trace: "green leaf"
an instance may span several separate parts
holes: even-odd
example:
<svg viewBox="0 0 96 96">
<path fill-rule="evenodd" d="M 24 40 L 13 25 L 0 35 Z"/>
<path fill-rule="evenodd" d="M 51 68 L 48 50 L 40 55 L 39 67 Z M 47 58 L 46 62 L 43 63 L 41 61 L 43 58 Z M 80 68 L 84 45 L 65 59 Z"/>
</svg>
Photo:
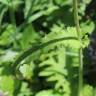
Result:
<svg viewBox="0 0 96 96">
<path fill-rule="evenodd" d="M 85 96 L 94 96 L 93 87 L 89 85 L 84 85 L 83 91 L 84 95 Z"/>
<path fill-rule="evenodd" d="M 21 38 L 20 40 L 21 48 L 23 49 L 30 48 L 28 47 L 33 45 L 32 44 L 36 43 L 39 38 L 40 40 L 40 35 L 39 34 L 35 32 L 34 27 L 33 29 L 32 25 L 29 25 L 29 26 L 25 28 Z"/>
<path fill-rule="evenodd" d="M 24 17 L 27 18 L 29 14 L 30 13 L 31 13 L 32 10 L 30 10 L 33 6 L 32 7 L 33 3 L 33 0 L 25 0 L 25 6 L 24 13 Z M 30 11 L 31 12 L 29 12 L 29 11 Z"/>
<path fill-rule="evenodd" d="M 84 0 L 82 1 L 86 4 L 88 4 L 92 1 L 90 0 Z"/>
<path fill-rule="evenodd" d="M 44 90 L 39 92 L 34 96 L 62 96 L 60 94 L 52 92 L 54 91 L 52 90 Z"/>
<path fill-rule="evenodd" d="M 33 77 L 34 64 L 32 62 L 29 66 L 29 64 L 25 64 L 21 66 L 20 67 L 19 69 L 22 74 L 24 78 L 31 79 L 32 75 Z"/>
<path fill-rule="evenodd" d="M 65 53 L 65 49 L 63 48 L 58 48 L 57 52 L 56 50 L 55 53 L 53 50 L 52 54 L 50 52 L 49 55 L 47 58 L 49 58 L 41 63 L 40 62 L 40 66 L 39 64 L 40 68 L 44 69 L 40 71 L 42 72 L 39 73 L 39 77 L 40 76 L 46 77 L 46 80 L 49 82 L 56 82 L 55 87 L 56 90 L 61 91 L 61 94 L 63 92 L 67 94 L 67 95 L 70 94 L 69 82 L 67 80 L 65 76 L 69 75 L 68 74 L 68 72 L 66 68 L 66 54 L 63 53 Z M 65 87 L 66 85 L 66 89 Z M 54 55 L 53 53 L 54 52 Z"/>
<path fill-rule="evenodd" d="M 12 25 L 8 25 L 6 29 L 0 37 L 0 45 L 7 45 L 13 42 L 15 37 L 14 29 Z"/>
<path fill-rule="evenodd" d="M 23 3 L 23 1 L 21 0 L 0 0 L 0 2 L 8 7 L 10 7 L 14 9 L 15 10 L 17 10 L 19 5 Z"/>
<path fill-rule="evenodd" d="M 95 28 L 95 26 L 94 22 L 90 21 L 86 21 L 88 22 L 84 22 L 80 24 L 82 31 L 82 36 L 83 36 L 88 33 L 91 34 Z"/>
<path fill-rule="evenodd" d="M 19 94 L 17 95 L 20 96 L 33 96 L 31 91 L 28 87 L 28 84 L 24 82 L 22 82 Z"/>
<path fill-rule="evenodd" d="M 75 28 L 73 27 L 69 27 L 65 28 L 62 26 L 54 25 L 51 30 L 51 32 L 42 39 L 43 42 L 47 42 L 51 40 L 62 38 L 67 37 L 72 37 L 77 38 L 77 33 Z M 60 42 L 55 43 L 52 45 L 51 46 L 51 47 L 56 46 L 64 45 L 66 48 L 67 46 L 75 49 L 74 51 L 78 51 L 78 49 L 79 49 L 81 45 L 79 41 L 77 40 L 67 40 L 69 41 L 65 40 Z"/>
<path fill-rule="evenodd" d="M 0 89 L 4 91 L 2 92 L 6 92 L 11 96 L 12 96 L 12 95 L 14 91 L 14 78 L 13 80 L 12 76 L 0 76 Z"/>
<path fill-rule="evenodd" d="M 1 3 L 5 5 L 9 5 L 8 1 L 10 0 L 0 0 Z"/>
<path fill-rule="evenodd" d="M 10 61 L 8 62 L 13 61 L 14 61 L 14 59 L 17 55 L 18 53 L 14 51 L 10 50 L 6 50 L 5 53 L 6 54 L 1 55 L 0 60 L 2 63 Z"/>
</svg>

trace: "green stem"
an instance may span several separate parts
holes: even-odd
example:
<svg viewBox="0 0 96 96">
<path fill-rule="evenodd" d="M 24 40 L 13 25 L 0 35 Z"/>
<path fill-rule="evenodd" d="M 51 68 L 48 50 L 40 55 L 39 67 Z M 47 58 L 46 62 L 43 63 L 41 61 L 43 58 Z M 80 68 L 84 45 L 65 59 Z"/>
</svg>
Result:
<svg viewBox="0 0 96 96">
<path fill-rule="evenodd" d="M 2 34 L 1 29 L 2 31 L 2 23 L 3 17 L 8 8 L 7 7 L 5 8 L 0 9 L 2 10 L 0 14 L 0 36 Z"/>
<path fill-rule="evenodd" d="M 82 58 L 83 53 L 82 50 L 82 45 L 79 51 L 79 58 L 80 62 L 79 67 L 79 78 L 78 85 L 79 83 L 78 90 L 78 96 L 83 96 L 82 90 L 83 88 L 83 58 L 82 60 L 83 56 Z M 82 40 L 80 27 L 79 23 L 78 10 L 78 1 L 77 0 L 73 0 L 74 14 L 74 19 L 77 32 L 78 37 L 78 41 L 79 39 L 81 46 L 82 44 Z"/>
<path fill-rule="evenodd" d="M 48 41 L 48 42 L 41 44 L 37 44 L 37 45 L 33 47 L 32 45 L 32 47 L 28 49 L 19 56 L 16 60 L 13 65 L 13 68 L 17 69 L 16 68 L 22 60 L 23 60 L 32 54 L 32 53 L 37 52 L 37 51 L 42 49 L 45 48 L 45 47 L 55 43 L 58 42 L 66 40 L 78 40 L 78 38 L 74 37 L 63 37 L 65 38 L 60 38 Z"/>
<path fill-rule="evenodd" d="M 11 6 L 9 8 L 10 20 L 13 27 L 14 33 L 13 35 L 14 39 L 14 47 L 17 42 L 16 40 L 18 39 L 16 38 L 18 33 L 17 27 L 16 24 L 15 12 L 13 8 L 14 4 L 13 6 L 13 2 L 15 1 L 11 0 L 12 1 L 8 3 L 11 3 Z"/>
</svg>

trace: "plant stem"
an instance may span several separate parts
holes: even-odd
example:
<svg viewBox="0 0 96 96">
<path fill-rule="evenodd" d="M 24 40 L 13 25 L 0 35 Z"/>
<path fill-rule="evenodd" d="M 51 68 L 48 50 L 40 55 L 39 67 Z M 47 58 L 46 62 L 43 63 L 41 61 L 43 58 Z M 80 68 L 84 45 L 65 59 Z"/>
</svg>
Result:
<svg viewBox="0 0 96 96">
<path fill-rule="evenodd" d="M 83 88 L 83 58 L 82 54 L 83 56 L 82 47 L 81 45 L 79 52 L 79 61 L 80 59 L 79 63 L 80 61 L 79 68 L 79 78 L 78 85 L 79 83 L 78 88 L 78 96 L 83 96 L 82 90 Z M 82 40 L 80 27 L 79 23 L 78 10 L 78 0 L 73 0 L 74 14 L 74 19 L 77 32 L 78 38 L 79 41 L 82 46 Z"/>
<path fill-rule="evenodd" d="M 69 40 L 76 40 L 77 42 L 78 38 L 74 37 L 64 37 L 62 38 L 51 40 L 45 43 L 41 44 L 37 44 L 36 46 L 32 46 L 32 47 L 24 51 L 16 60 L 13 65 L 13 68 L 17 69 L 16 68 L 22 60 L 23 60 L 32 54 L 32 53 L 37 52 L 37 51 L 42 49 L 45 48 L 45 47 L 55 43 L 58 42 L 66 40 L 68 41 Z"/>
<path fill-rule="evenodd" d="M 7 11 L 7 7 L 3 8 L 2 9 L 2 10 L 0 14 L 0 36 L 2 34 L 1 29 L 2 31 L 2 23 L 3 17 L 6 11 Z"/>
<path fill-rule="evenodd" d="M 10 20 L 13 27 L 14 32 L 13 36 L 14 40 L 14 47 L 17 42 L 16 39 L 17 41 L 17 36 L 18 32 L 16 24 L 15 11 L 13 7 L 14 7 L 13 2 L 13 0 L 10 0 L 12 1 L 8 3 L 11 3 L 11 7 L 10 5 L 9 10 Z"/>
</svg>

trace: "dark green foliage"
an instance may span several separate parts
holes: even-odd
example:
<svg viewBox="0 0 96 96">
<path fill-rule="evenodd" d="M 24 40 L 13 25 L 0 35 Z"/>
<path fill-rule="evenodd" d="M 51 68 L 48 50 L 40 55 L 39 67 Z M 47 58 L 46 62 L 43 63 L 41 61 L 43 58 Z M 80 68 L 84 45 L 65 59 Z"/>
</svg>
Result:
<svg viewBox="0 0 96 96">
<path fill-rule="evenodd" d="M 78 0 L 79 2 L 79 10 L 80 25 L 81 29 L 82 44 L 79 42 L 74 22 L 73 9 L 72 0 L 0 0 L 0 93 L 10 96 L 77 96 L 78 92 L 78 70 L 80 62 L 79 61 L 79 50 L 82 45 L 83 49 L 88 47 L 90 40 L 88 36 L 95 30 L 95 22 L 89 18 L 91 18 L 92 17 L 87 18 L 86 11 L 86 9 L 92 0 Z M 84 91 L 84 96 L 94 96 L 96 90 L 92 87 L 94 86 L 88 84 L 86 79 L 84 77 L 84 83 L 82 91 Z M 88 66 L 88 57 L 87 59 L 85 55 L 84 62 L 84 66 L 87 66 Z M 84 76 L 89 73 L 90 67 L 87 71 L 85 67 L 84 67 L 85 71 L 84 72 Z M 93 15 L 96 13 L 92 14 Z"/>
</svg>

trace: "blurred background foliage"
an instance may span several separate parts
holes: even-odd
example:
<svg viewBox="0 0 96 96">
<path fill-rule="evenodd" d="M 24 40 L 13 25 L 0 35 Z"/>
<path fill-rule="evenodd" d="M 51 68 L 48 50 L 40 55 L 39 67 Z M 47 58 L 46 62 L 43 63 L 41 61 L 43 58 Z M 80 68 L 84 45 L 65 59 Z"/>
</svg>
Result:
<svg viewBox="0 0 96 96">
<path fill-rule="evenodd" d="M 56 40 L 61 38 L 68 37 L 77 37 L 74 21 L 73 12 L 72 0 L 0 0 L 0 94 L 3 96 L 77 96 L 78 92 L 78 74 L 79 58 L 78 54 L 80 46 L 80 43 L 76 40 L 59 40 L 59 42 L 56 42 Z M 84 88 L 81 90 L 84 91 L 84 96 L 96 96 L 96 79 L 94 74 L 95 70 L 92 74 L 91 72 L 90 74 L 90 67 L 93 61 L 92 61 L 88 51 L 86 51 L 90 45 L 91 40 L 92 36 L 95 37 L 96 26 L 96 7 L 95 9 L 96 4 L 96 0 L 78 0 L 79 2 L 79 16 L 80 24 L 82 32 L 82 37 L 84 52 Z M 15 61 L 18 57 L 22 53 L 26 50 L 31 47 L 35 47 L 41 44 L 48 42 L 52 41 L 50 40 L 55 40 L 55 42 L 51 44 L 50 44 L 44 48 L 37 51 L 23 59 L 15 68 L 12 67 Z M 15 70 L 16 68 L 15 73 L 14 72 L 14 68 Z M 93 65 L 96 66 L 96 64 Z"/>
</svg>

